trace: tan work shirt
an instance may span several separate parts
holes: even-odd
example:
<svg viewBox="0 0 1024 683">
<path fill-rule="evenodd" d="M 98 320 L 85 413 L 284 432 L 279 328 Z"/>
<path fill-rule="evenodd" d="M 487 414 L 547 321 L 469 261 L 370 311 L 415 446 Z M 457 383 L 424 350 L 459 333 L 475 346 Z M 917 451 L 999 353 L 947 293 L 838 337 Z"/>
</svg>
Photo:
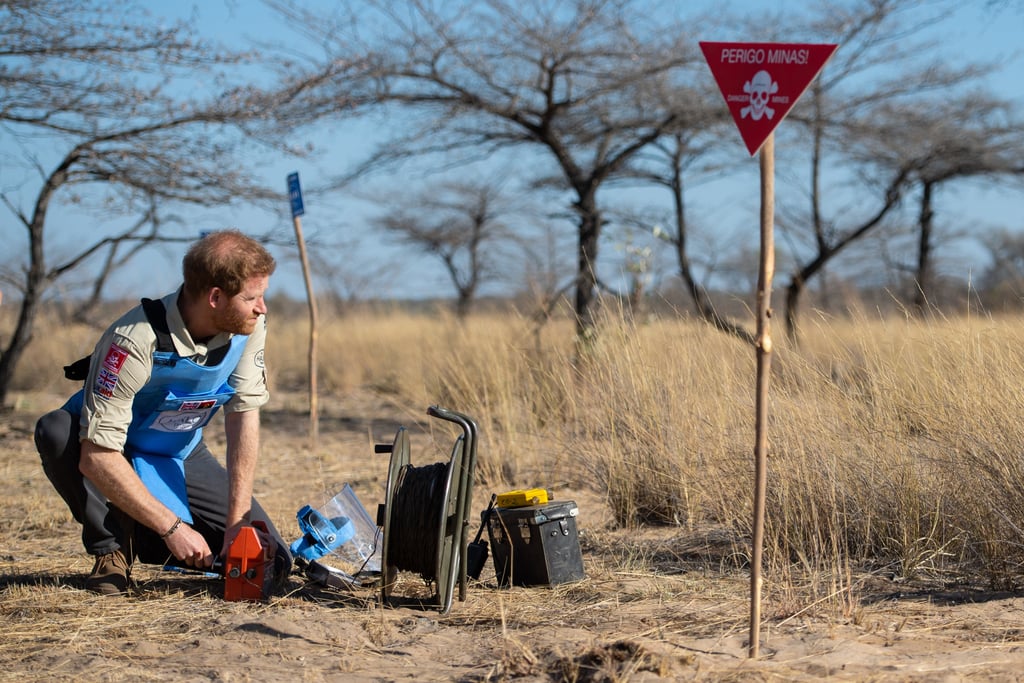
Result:
<svg viewBox="0 0 1024 683">
<path fill-rule="evenodd" d="M 132 417 L 132 405 L 135 395 L 150 379 L 153 363 L 152 355 L 158 345 L 156 335 L 140 304 L 112 324 L 100 339 L 93 352 L 89 375 L 85 384 L 80 436 L 106 449 L 123 451 Z M 224 406 L 226 412 L 240 412 L 259 408 L 269 400 L 264 363 L 264 350 L 266 335 L 266 318 L 262 316 L 254 332 L 248 338 L 241 358 L 227 382 L 236 392 Z M 205 343 L 194 342 L 186 328 L 177 304 L 181 289 L 162 298 L 168 326 L 176 352 L 181 356 L 202 365 L 214 351 L 229 344 L 232 334 L 220 333 Z"/>
</svg>

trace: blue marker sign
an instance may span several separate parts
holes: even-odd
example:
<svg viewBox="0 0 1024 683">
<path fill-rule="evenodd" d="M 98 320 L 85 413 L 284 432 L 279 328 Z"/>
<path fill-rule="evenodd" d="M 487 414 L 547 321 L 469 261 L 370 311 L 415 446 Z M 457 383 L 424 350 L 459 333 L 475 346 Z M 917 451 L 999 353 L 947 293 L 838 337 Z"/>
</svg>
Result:
<svg viewBox="0 0 1024 683">
<path fill-rule="evenodd" d="M 297 217 L 304 214 L 304 209 L 299 178 L 298 171 L 287 175 L 288 189 L 290 198 L 292 217 Z"/>
</svg>

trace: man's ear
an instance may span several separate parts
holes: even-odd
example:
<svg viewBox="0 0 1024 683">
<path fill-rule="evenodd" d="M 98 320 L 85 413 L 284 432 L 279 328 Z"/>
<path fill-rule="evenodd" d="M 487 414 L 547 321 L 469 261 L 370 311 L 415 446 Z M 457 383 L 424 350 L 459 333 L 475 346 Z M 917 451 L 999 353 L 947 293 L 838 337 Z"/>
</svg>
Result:
<svg viewBox="0 0 1024 683">
<path fill-rule="evenodd" d="M 211 308 L 216 309 L 226 300 L 226 296 L 223 290 L 218 287 L 212 287 L 208 294 L 208 303 Z"/>
</svg>

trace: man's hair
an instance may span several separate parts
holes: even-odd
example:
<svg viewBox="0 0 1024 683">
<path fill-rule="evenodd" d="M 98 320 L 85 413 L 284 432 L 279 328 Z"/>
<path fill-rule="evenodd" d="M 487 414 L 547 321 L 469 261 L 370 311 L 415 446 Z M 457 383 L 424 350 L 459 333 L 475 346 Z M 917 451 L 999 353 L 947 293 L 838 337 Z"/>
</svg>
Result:
<svg viewBox="0 0 1024 683">
<path fill-rule="evenodd" d="M 241 292 L 247 280 L 253 277 L 269 276 L 275 271 L 276 261 L 260 243 L 235 229 L 211 232 L 192 245 L 184 256 L 183 263 L 184 290 L 187 297 L 194 300 L 203 296 L 212 288 L 218 287 L 231 298 Z"/>
</svg>

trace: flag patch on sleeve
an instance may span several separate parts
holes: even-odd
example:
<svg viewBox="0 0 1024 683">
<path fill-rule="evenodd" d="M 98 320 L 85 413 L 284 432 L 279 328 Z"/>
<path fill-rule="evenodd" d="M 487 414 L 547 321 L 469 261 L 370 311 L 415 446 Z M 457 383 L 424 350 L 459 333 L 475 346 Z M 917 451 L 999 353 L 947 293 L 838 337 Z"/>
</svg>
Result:
<svg viewBox="0 0 1024 683">
<path fill-rule="evenodd" d="M 107 398 L 111 397 L 119 379 L 117 373 L 109 371 L 105 367 L 101 367 L 98 372 L 94 387 L 94 393 Z"/>
<path fill-rule="evenodd" d="M 115 343 L 111 343 L 103 360 L 98 370 L 94 386 L 94 393 L 107 398 L 111 398 L 119 380 L 119 372 L 123 366 L 129 354 L 128 350 Z"/>
</svg>

